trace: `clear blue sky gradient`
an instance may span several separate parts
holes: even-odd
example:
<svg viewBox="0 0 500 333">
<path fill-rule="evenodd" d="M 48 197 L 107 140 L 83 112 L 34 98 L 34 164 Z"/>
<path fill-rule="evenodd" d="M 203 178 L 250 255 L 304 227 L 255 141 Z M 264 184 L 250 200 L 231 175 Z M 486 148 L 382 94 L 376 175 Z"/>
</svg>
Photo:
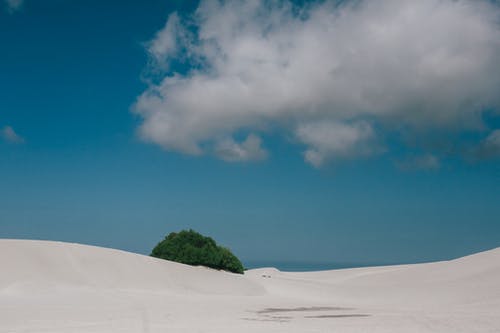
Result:
<svg viewBox="0 0 500 333">
<path fill-rule="evenodd" d="M 393 162 L 406 153 L 405 148 L 394 145 L 391 153 L 318 169 L 304 163 L 300 148 L 277 136 L 264 137 L 272 155 L 268 160 L 256 163 L 227 163 L 209 156 L 191 157 L 176 153 L 168 153 L 155 146 L 139 141 L 135 132 L 140 120 L 129 111 L 136 98 L 147 86 L 140 79 L 148 59 L 143 46 L 163 26 L 170 11 L 191 11 L 197 4 L 183 1 L 97 1 L 27 0 L 20 12 L 9 14 L 4 8 L 0 12 L 0 127 L 9 125 L 26 140 L 21 145 L 0 141 L 0 238 L 50 239 L 106 246 L 146 254 L 167 233 L 189 227 L 213 237 L 245 260 L 374 263 L 414 262 L 447 259 L 500 246 L 500 163 L 499 158 L 470 163 L 454 156 L 446 159 L 439 170 L 402 171 Z"/>
</svg>

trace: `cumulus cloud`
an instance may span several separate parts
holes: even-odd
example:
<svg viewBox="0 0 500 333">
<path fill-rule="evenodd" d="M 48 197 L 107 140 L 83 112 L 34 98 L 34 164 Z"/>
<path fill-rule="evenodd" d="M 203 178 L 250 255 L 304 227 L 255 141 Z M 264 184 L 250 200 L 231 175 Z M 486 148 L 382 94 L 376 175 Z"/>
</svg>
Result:
<svg viewBox="0 0 500 333">
<path fill-rule="evenodd" d="M 324 1 L 298 7 L 287 1 L 206 0 L 201 2 L 195 13 L 188 17 L 171 14 L 164 27 L 148 45 L 151 70 L 160 74 L 138 98 L 133 109 L 143 120 L 138 132 L 143 139 L 160 145 L 166 150 L 198 155 L 211 152 L 228 161 L 261 159 L 268 155 L 261 146 L 261 134 L 277 131 L 305 146 L 304 159 L 316 167 L 332 160 L 366 156 L 383 151 L 382 142 L 386 133 L 401 131 L 438 131 L 456 132 L 481 129 L 481 110 L 500 106 L 500 65 L 500 8 L 488 0 L 396 0 Z M 233 138 L 248 135 L 247 139 L 239 143 Z"/>
<path fill-rule="evenodd" d="M 329 160 L 334 158 L 339 159 L 358 156 L 369 155 L 379 150 L 373 143 L 373 139 L 375 135 L 373 129 L 368 123 L 362 122 L 351 124 L 346 124 L 338 122 L 324 122 L 319 122 L 300 124 L 296 130 L 296 134 L 299 140 L 308 146 L 307 150 L 304 153 L 305 160 L 314 166 L 319 167 Z"/>
<path fill-rule="evenodd" d="M 5 3 L 9 12 L 9 13 L 13 13 L 16 11 L 20 10 L 24 2 L 24 0 L 5 0 Z"/>
<path fill-rule="evenodd" d="M 215 154 L 225 161 L 256 161 L 264 159 L 268 156 L 266 150 L 261 147 L 262 139 L 254 134 L 250 134 L 243 142 L 239 143 L 235 142 L 234 138 L 227 138 L 223 140 L 219 140 L 215 148 Z"/>
<path fill-rule="evenodd" d="M 4 126 L 0 131 L 0 136 L 6 141 L 10 143 L 22 143 L 24 142 L 24 138 L 17 134 L 11 126 Z"/>
</svg>

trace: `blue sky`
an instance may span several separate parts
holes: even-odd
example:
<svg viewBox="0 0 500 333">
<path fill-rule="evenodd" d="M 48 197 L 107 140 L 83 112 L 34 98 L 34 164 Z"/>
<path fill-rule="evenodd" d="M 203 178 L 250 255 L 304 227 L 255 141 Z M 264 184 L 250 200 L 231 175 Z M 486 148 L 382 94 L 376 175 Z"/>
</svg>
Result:
<svg viewBox="0 0 500 333">
<path fill-rule="evenodd" d="M 23 1 L 4 1 L 0 15 L 0 168 L 0 237 L 60 240 L 112 247 L 147 254 L 166 233 L 190 227 L 213 237 L 246 261 L 280 261 L 378 263 L 414 262 L 445 259 L 500 246 L 500 127 L 499 106 L 500 71 L 496 63 L 500 53 L 499 6 L 478 0 L 475 5 L 457 7 L 457 1 L 444 1 L 439 9 L 433 0 L 420 5 L 381 0 L 362 5 L 317 3 L 294 7 L 286 2 L 249 8 L 242 2 L 128 1 Z M 384 16 L 388 7 L 394 10 L 389 19 Z M 402 15 L 410 10 L 416 14 L 410 18 Z M 296 18 L 301 10 L 308 15 Z"/>
</svg>

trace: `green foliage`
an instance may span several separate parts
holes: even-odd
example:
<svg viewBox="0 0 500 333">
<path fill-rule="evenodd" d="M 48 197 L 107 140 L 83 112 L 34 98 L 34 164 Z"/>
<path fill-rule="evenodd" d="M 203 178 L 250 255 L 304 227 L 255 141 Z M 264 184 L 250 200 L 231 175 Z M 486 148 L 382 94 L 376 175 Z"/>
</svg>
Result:
<svg viewBox="0 0 500 333">
<path fill-rule="evenodd" d="M 212 238 L 203 236 L 191 229 L 181 231 L 177 233 L 173 232 L 166 236 L 164 240 L 157 244 L 153 250 L 151 256 L 164 259 L 191 265 L 200 265 L 208 267 L 242 274 L 244 270 L 243 266 L 239 259 L 232 254 L 230 250 L 224 247 L 218 246 Z"/>
</svg>

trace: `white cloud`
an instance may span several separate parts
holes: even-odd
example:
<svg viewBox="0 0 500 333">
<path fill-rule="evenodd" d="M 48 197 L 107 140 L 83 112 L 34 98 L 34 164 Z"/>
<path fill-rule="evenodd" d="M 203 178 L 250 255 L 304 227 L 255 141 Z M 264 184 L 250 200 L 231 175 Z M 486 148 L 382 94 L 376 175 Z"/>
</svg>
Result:
<svg viewBox="0 0 500 333">
<path fill-rule="evenodd" d="M 484 141 L 484 145 L 487 147 L 490 147 L 498 152 L 500 152 L 500 130 L 498 129 L 493 131 L 492 131 Z"/>
<path fill-rule="evenodd" d="M 22 143 L 24 142 L 24 138 L 17 134 L 11 126 L 4 126 L 0 131 L 0 136 L 6 141 L 10 143 Z"/>
<path fill-rule="evenodd" d="M 500 157 L 500 129 L 497 129 L 490 132 L 488 136 L 483 140 L 481 141 L 480 145 L 473 150 L 472 157 L 479 159 L 484 159 L 489 158 Z"/>
<path fill-rule="evenodd" d="M 145 140 L 161 145 L 166 150 L 198 155 L 211 151 L 226 160 L 251 160 L 249 150 L 233 140 L 234 135 L 244 133 L 262 133 L 276 130 L 290 134 L 307 146 L 304 156 L 309 163 L 318 166 L 331 159 L 365 156 L 380 150 L 379 143 L 387 131 L 460 131 L 481 128 L 481 111 L 487 107 L 497 108 L 500 104 L 500 65 L 500 8 L 486 0 L 381 0 L 349 1 L 339 5 L 333 0 L 298 8 L 285 1 L 226 1 L 208 0 L 202 2 L 194 15 L 186 20 L 172 13 L 164 27 L 148 45 L 153 70 L 164 75 L 157 83 L 151 83 L 132 109 L 144 119 L 138 131 Z M 190 70 L 176 73 L 170 64 L 180 61 L 192 66 Z M 374 125 L 385 130 L 373 132 Z"/>
<path fill-rule="evenodd" d="M 261 147 L 261 138 L 253 134 L 249 134 L 243 142 L 239 143 L 235 142 L 233 138 L 227 138 L 218 142 L 215 148 L 215 154 L 222 159 L 226 161 L 232 162 L 237 161 L 256 161 L 264 159 L 268 156 L 266 150 Z"/>
<path fill-rule="evenodd" d="M 168 70 L 168 62 L 174 58 L 179 57 L 181 52 L 183 51 L 183 45 L 189 44 L 189 38 L 190 34 L 188 30 L 184 28 L 177 13 L 172 13 L 169 17 L 163 29 L 158 32 L 157 35 L 147 46 L 155 66 L 157 66 L 162 70 Z"/>
<path fill-rule="evenodd" d="M 372 143 L 375 136 L 372 128 L 368 123 L 362 122 L 351 124 L 346 124 L 338 122 L 319 122 L 300 124 L 296 131 L 297 138 L 309 147 L 304 154 L 306 161 L 315 166 L 319 167 L 329 160 L 369 155 L 380 150 Z"/>
<path fill-rule="evenodd" d="M 9 12 L 10 13 L 20 10 L 24 2 L 24 0 L 5 0 L 6 6 L 7 4 L 7 9 Z"/>
</svg>

